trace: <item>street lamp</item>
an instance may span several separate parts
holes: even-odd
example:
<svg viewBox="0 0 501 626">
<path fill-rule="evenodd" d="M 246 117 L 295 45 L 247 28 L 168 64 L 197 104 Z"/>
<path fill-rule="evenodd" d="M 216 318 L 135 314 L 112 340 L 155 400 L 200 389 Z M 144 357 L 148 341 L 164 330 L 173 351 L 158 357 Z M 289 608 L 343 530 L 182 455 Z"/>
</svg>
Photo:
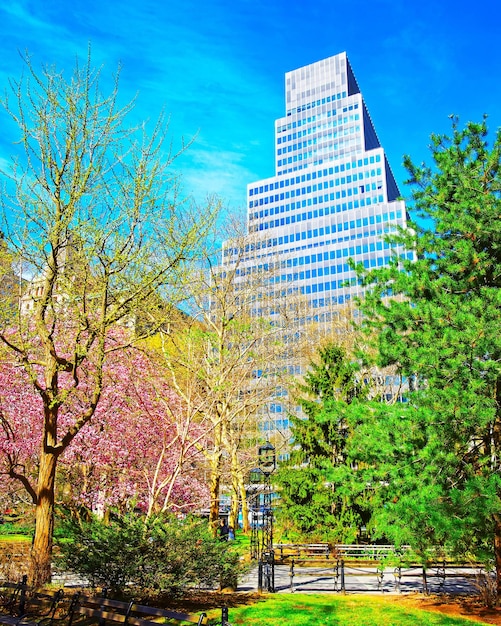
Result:
<svg viewBox="0 0 501 626">
<path fill-rule="evenodd" d="M 249 498 L 251 507 L 251 530 L 250 553 L 251 559 L 260 561 L 261 547 L 260 517 L 261 515 L 261 491 L 264 481 L 264 475 L 262 471 L 258 466 L 249 471 Z"/>
<path fill-rule="evenodd" d="M 258 450 L 258 463 L 259 467 L 265 476 L 269 476 L 276 468 L 276 458 L 275 449 L 273 445 L 268 441 L 264 445 L 260 446 Z"/>
<path fill-rule="evenodd" d="M 270 476 L 276 468 L 276 456 L 274 446 L 268 441 L 258 448 L 258 466 L 250 471 L 249 481 L 255 490 L 252 511 L 251 558 L 258 560 L 258 591 L 262 591 L 264 577 L 267 591 L 274 592 L 274 563 L 273 540 L 273 524 L 272 493 L 270 481 Z"/>
</svg>

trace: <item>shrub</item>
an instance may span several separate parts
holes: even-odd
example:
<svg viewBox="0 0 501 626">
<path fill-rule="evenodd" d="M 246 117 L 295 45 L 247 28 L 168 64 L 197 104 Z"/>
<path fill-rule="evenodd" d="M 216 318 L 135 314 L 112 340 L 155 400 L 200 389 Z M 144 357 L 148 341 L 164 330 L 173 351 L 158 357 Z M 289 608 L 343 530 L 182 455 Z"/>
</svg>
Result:
<svg viewBox="0 0 501 626">
<path fill-rule="evenodd" d="M 112 519 L 107 523 L 94 517 L 91 521 L 83 524 L 69 523 L 66 533 L 66 540 L 60 542 L 61 566 L 88 579 L 93 586 L 103 586 L 122 592 L 130 585 L 134 586 L 136 591 L 177 593 L 188 587 L 216 588 L 236 585 L 237 580 L 242 571 L 239 556 L 229 543 L 217 540 L 208 533 L 206 522 L 192 517 L 180 520 L 173 516 L 146 518 L 132 514 Z"/>
</svg>

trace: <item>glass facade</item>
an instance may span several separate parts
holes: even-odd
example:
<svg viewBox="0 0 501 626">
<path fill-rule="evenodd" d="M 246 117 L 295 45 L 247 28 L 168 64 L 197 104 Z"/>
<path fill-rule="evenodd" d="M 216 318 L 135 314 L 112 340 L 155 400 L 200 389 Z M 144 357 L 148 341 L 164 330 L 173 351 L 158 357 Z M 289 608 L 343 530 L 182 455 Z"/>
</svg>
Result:
<svg viewBox="0 0 501 626">
<path fill-rule="evenodd" d="M 383 240 L 384 235 L 407 223 L 406 209 L 384 151 L 381 145 L 346 54 L 340 54 L 287 73 L 285 77 L 285 115 L 275 122 L 275 173 L 272 177 L 249 184 L 247 188 L 247 219 L 248 241 L 245 251 L 245 265 L 241 272 L 248 275 L 273 266 L 273 287 L 277 294 L 301 294 L 314 309 L 309 318 L 328 326 L 334 318 L 336 307 L 344 306 L 356 295 L 363 295 L 355 273 L 351 268 L 350 260 L 369 269 L 386 265 L 395 252 L 412 260 L 414 253 L 401 249 L 392 249 Z M 267 407 L 268 419 L 261 424 L 263 429 L 288 429 L 281 401 Z M 223 248 L 223 265 L 230 265 L 236 254 L 242 254 L 229 243 Z M 296 364 L 290 364 L 290 370 L 300 370 Z"/>
<path fill-rule="evenodd" d="M 348 265 L 348 258 L 369 268 L 382 266 L 388 263 L 391 252 L 388 245 L 381 240 L 383 235 L 406 223 L 405 203 L 397 199 L 399 191 L 346 55 L 343 53 L 287 73 L 285 77 L 286 114 L 275 123 L 275 176 L 247 185 L 248 233 L 253 235 L 250 253 L 256 263 L 282 257 L 283 272 L 275 280 L 307 296 L 314 308 L 329 308 L 347 303 L 359 289 L 355 274 Z M 231 262 L 231 245 L 225 249 L 225 262 Z M 400 254 L 413 255 L 402 250 Z"/>
</svg>

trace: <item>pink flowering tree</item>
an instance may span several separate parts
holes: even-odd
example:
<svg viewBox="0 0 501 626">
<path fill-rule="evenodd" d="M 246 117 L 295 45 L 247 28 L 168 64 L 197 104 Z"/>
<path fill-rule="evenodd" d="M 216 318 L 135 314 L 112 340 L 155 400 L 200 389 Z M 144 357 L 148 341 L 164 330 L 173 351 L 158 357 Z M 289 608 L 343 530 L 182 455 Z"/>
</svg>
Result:
<svg viewBox="0 0 501 626">
<path fill-rule="evenodd" d="M 129 361 L 120 360 L 107 368 L 107 381 L 101 402 L 85 433 L 77 436 L 76 443 L 61 460 L 62 469 L 70 478 L 67 482 L 73 503 L 98 512 L 111 506 L 124 510 L 133 504 L 149 515 L 155 512 L 192 510 L 207 502 L 207 490 L 200 481 L 197 470 L 202 457 L 195 444 L 205 433 L 193 420 L 186 424 L 180 400 L 167 385 L 161 368 L 136 350 L 129 355 Z"/>
<path fill-rule="evenodd" d="M 84 432 L 79 432 L 72 445 L 62 455 L 59 465 L 60 481 L 60 498 L 75 511 L 81 508 L 104 513 L 110 506 L 124 510 L 134 504 L 149 514 L 160 511 L 187 511 L 207 502 L 206 489 L 193 470 L 200 463 L 200 454 L 194 444 L 204 435 L 199 425 L 179 421 L 184 414 L 178 398 L 167 385 L 161 371 L 142 351 L 131 349 L 111 357 L 105 368 L 101 400 Z M 33 390 L 23 368 L 4 359 L 0 364 L 0 473 L 6 480 L 1 481 L 5 490 L 20 483 L 36 504 L 36 477 L 39 460 L 39 422 L 43 408 L 41 399 Z M 69 427 L 76 420 L 68 404 L 61 416 L 61 425 Z"/>
</svg>

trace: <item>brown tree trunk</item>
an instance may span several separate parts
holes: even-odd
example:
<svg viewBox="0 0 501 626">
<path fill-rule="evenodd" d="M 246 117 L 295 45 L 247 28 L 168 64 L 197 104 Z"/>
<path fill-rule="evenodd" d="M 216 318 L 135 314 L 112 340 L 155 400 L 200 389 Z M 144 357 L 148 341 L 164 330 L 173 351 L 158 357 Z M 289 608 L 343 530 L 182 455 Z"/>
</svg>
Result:
<svg viewBox="0 0 501 626">
<path fill-rule="evenodd" d="M 220 523 L 219 512 L 220 514 L 220 494 L 222 467 L 222 446 L 223 424 L 222 419 L 214 430 L 214 436 L 213 449 L 210 458 L 210 468 L 209 491 L 210 499 L 209 522 L 209 528 L 211 533 L 216 536 Z"/>
<path fill-rule="evenodd" d="M 57 454 L 43 450 L 41 454 L 38 478 L 37 499 L 35 514 L 35 532 L 32 545 L 29 578 L 32 585 L 38 587 L 51 581 L 51 567 L 53 547 L 55 477 L 57 464 Z"/>
<path fill-rule="evenodd" d="M 240 507 L 239 496 L 238 480 L 236 476 L 232 472 L 232 485 L 231 504 L 229 516 L 229 526 L 233 527 L 234 529 L 238 528 L 238 516 Z"/>
<path fill-rule="evenodd" d="M 497 514 L 494 517 L 494 554 L 496 577 L 496 586 L 498 599 L 501 598 L 501 515 Z"/>
<path fill-rule="evenodd" d="M 498 465 L 500 461 L 501 453 L 501 412 L 499 408 L 501 405 L 501 377 L 498 377 L 495 385 L 495 398 L 498 409 L 493 426 L 492 442 L 491 457 L 494 461 L 493 471 L 499 471 Z M 501 597 L 501 514 L 494 514 L 494 557 L 496 576 L 496 587 L 498 601 Z"/>
<path fill-rule="evenodd" d="M 209 527 L 212 534 L 216 536 L 219 526 L 220 494 L 220 473 L 219 462 L 215 466 L 211 468 L 210 483 L 209 487 L 210 493 Z"/>
<path fill-rule="evenodd" d="M 238 452 L 236 446 L 231 446 L 231 475 L 232 493 L 229 525 L 236 529 L 238 526 L 238 518 L 240 507 L 240 498 L 241 494 L 240 487 L 240 470 L 238 456 Z"/>
</svg>

